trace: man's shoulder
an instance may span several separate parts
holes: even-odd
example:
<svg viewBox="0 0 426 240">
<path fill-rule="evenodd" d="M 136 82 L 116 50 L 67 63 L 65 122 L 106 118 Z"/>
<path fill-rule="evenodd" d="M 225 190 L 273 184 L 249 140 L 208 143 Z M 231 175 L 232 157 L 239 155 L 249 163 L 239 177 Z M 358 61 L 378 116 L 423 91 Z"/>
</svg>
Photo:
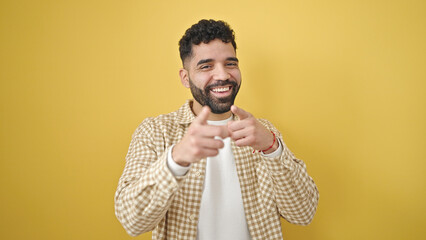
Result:
<svg viewBox="0 0 426 240">
<path fill-rule="evenodd" d="M 167 129 L 182 125 L 188 124 L 192 122 L 193 118 L 193 114 L 189 106 L 188 100 L 185 104 L 178 109 L 174 111 L 169 113 L 163 114 L 153 117 L 146 117 L 138 127 L 138 129 L 142 130 L 144 129 L 147 131 L 153 131 L 161 129 Z"/>
<path fill-rule="evenodd" d="M 257 118 L 258 121 L 267 127 L 272 127 L 273 125 L 269 120 L 262 118 Z"/>
<path fill-rule="evenodd" d="M 140 127 L 148 127 L 148 126 L 152 127 L 156 127 L 164 125 L 176 124 L 177 123 L 176 120 L 178 117 L 178 111 L 179 110 L 164 114 L 163 114 L 153 117 L 149 117 L 145 118 L 139 126 Z"/>
</svg>

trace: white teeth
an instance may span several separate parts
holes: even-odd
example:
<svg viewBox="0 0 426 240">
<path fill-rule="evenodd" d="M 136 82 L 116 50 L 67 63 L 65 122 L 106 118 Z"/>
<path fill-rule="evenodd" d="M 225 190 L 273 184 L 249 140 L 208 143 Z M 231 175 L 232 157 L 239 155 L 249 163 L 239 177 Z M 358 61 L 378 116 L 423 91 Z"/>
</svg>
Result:
<svg viewBox="0 0 426 240">
<path fill-rule="evenodd" d="M 214 92 L 225 92 L 229 90 L 231 88 L 229 87 L 226 87 L 222 88 L 215 88 L 211 90 Z"/>
</svg>

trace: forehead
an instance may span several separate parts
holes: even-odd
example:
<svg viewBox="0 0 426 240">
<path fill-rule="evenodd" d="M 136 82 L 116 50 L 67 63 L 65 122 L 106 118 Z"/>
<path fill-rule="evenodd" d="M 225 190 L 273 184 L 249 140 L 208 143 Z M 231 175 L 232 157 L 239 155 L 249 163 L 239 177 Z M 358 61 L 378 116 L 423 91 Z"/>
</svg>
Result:
<svg viewBox="0 0 426 240">
<path fill-rule="evenodd" d="M 212 59 L 216 61 L 222 61 L 230 57 L 235 57 L 236 55 L 233 45 L 229 42 L 230 43 L 225 43 L 219 39 L 215 39 L 206 44 L 207 43 L 202 43 L 198 45 L 193 45 L 192 48 L 192 58 L 190 59 L 191 63 L 196 62 L 203 59 Z"/>
</svg>

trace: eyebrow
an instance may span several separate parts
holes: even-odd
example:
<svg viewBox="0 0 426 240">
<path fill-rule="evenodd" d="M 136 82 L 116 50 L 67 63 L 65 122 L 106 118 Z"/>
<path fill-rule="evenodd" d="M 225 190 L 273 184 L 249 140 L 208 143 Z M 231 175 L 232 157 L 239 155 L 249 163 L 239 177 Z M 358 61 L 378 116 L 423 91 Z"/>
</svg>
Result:
<svg viewBox="0 0 426 240">
<path fill-rule="evenodd" d="M 197 66 L 205 63 L 211 62 L 214 60 L 212 59 L 204 59 L 200 60 L 197 64 Z"/>
<path fill-rule="evenodd" d="M 197 66 L 202 64 L 214 61 L 213 59 L 204 59 L 200 60 L 197 64 Z M 239 62 L 238 58 L 234 57 L 229 57 L 225 60 L 230 61 L 232 61 Z"/>
<path fill-rule="evenodd" d="M 238 58 L 234 57 L 229 57 L 225 60 L 230 61 L 232 61 L 239 62 Z"/>
</svg>

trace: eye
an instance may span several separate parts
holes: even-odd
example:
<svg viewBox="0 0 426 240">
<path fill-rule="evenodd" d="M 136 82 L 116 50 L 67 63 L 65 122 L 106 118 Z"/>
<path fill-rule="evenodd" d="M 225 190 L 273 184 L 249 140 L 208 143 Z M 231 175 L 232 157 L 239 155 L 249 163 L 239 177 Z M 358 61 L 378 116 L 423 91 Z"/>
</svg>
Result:
<svg viewBox="0 0 426 240">
<path fill-rule="evenodd" d="M 211 68 L 211 66 L 209 65 L 203 65 L 199 67 L 201 68 L 199 69 L 205 70 Z"/>
<path fill-rule="evenodd" d="M 239 66 L 238 65 L 238 63 L 234 62 L 230 62 L 226 64 L 226 66 L 235 67 Z"/>
</svg>

